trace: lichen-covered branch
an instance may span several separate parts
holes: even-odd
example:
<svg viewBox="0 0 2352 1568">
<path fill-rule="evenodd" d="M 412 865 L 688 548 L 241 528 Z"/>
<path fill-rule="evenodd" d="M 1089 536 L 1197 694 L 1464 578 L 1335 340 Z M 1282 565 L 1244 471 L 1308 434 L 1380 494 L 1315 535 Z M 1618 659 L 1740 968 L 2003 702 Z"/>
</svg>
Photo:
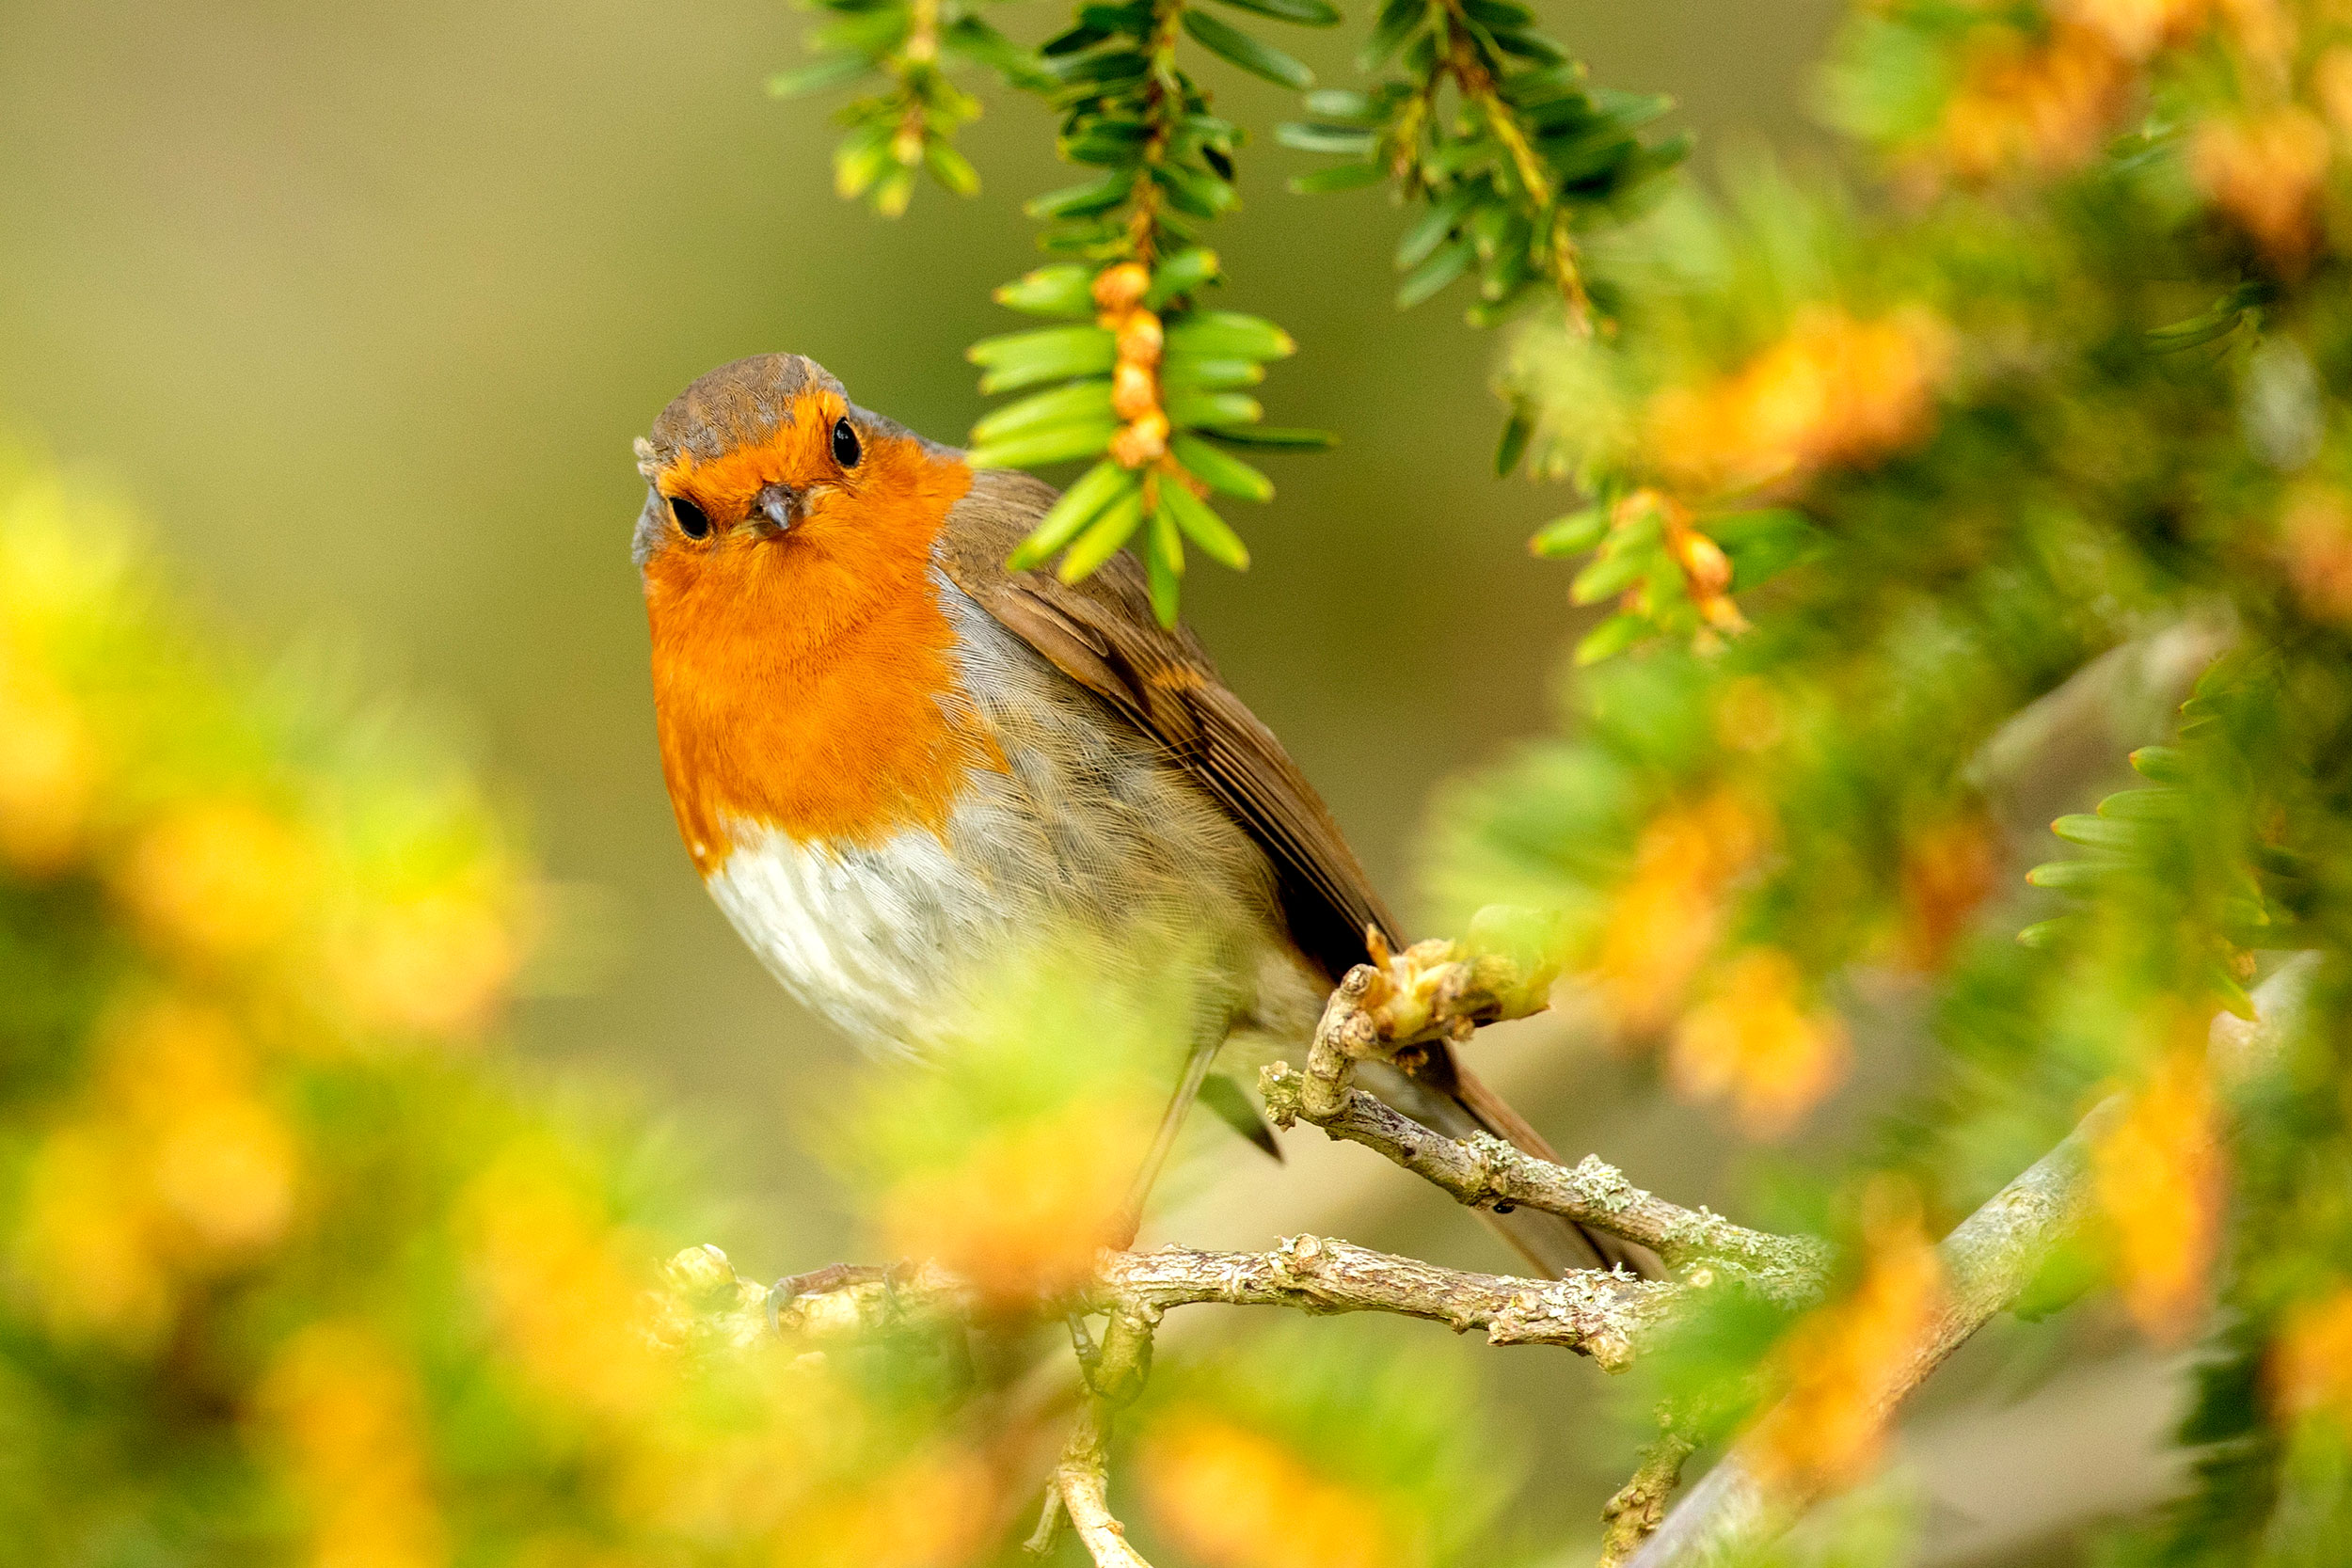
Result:
<svg viewBox="0 0 2352 1568">
<path fill-rule="evenodd" d="M 1590 1155 L 1573 1168 L 1535 1158 L 1488 1133 L 1457 1140 L 1422 1126 L 1359 1087 L 1315 1097 L 1337 1109 L 1320 1117 L 1307 1112 L 1306 1077 L 1283 1063 L 1267 1067 L 1260 1079 L 1269 1113 L 1280 1127 L 1306 1118 L 1333 1137 L 1369 1147 L 1445 1191 L 1462 1204 L 1479 1208 L 1515 1205 L 1554 1213 L 1652 1248 L 1672 1267 L 1710 1260 L 1737 1267 L 1770 1298 L 1791 1307 L 1818 1300 L 1833 1256 L 1828 1243 L 1812 1237 L 1783 1237 L 1751 1229 L 1708 1212 L 1672 1204 L 1636 1186 L 1615 1168 Z"/>
<path fill-rule="evenodd" d="M 1351 1084 L 1357 1062 L 1390 1058 L 1429 1038 L 1462 1039 L 1478 1024 L 1532 1014 L 1544 1008 L 1552 976 L 1492 954 L 1470 954 L 1451 942 L 1423 942 L 1392 956 L 1375 939 L 1372 963 L 1353 968 L 1335 990 L 1317 1026 L 1303 1072 L 1279 1062 L 1261 1073 L 1261 1088 L 1278 1126 L 1305 1118 L 1329 1134 L 1374 1149 L 1473 1208 L 1521 1206 L 1553 1213 L 1649 1247 L 1674 1268 L 1711 1262 L 1738 1269 L 1760 1292 L 1796 1307 L 1819 1299 L 1832 1259 L 1828 1244 L 1815 1238 L 1774 1236 L 1658 1198 L 1595 1157 L 1570 1168 L 1527 1154 L 1490 1133 L 1459 1140 L 1425 1128 Z"/>
<path fill-rule="evenodd" d="M 1380 1311 L 1443 1323 L 1458 1332 L 1478 1328 L 1496 1345 L 1547 1344 L 1582 1350 L 1612 1370 L 1627 1364 L 1638 1341 L 1679 1299 L 1683 1287 L 1590 1270 L 1558 1282 L 1460 1271 L 1318 1236 L 1296 1236 L 1263 1252 L 1203 1251 L 1174 1246 L 1152 1252 L 1104 1252 L 1081 1300 L 1089 1309 L 1131 1317 L 1148 1325 L 1171 1307 L 1199 1304 L 1281 1307 L 1312 1314 Z M 830 1270 L 830 1281 L 771 1292 L 739 1279 L 723 1253 L 705 1245 L 674 1258 L 654 1314 L 654 1333 L 666 1343 L 745 1344 L 772 1330 L 791 1338 L 850 1338 L 918 1318 L 956 1321 L 970 1316 L 974 1296 L 936 1265 L 897 1270 Z"/>
<path fill-rule="evenodd" d="M 1492 1344 L 1549 1344 L 1581 1350 L 1612 1370 L 1629 1363 L 1638 1341 L 1681 1296 L 1681 1287 L 1588 1270 L 1555 1282 L 1457 1271 L 1328 1239 L 1299 1235 L 1266 1252 L 1207 1252 L 1173 1247 L 1149 1253 L 1105 1254 L 1098 1277 L 1098 1302 L 1152 1311 L 1201 1302 L 1285 1307 L 1311 1313 L 1380 1311 L 1442 1323 L 1459 1332 L 1479 1328 Z"/>
</svg>

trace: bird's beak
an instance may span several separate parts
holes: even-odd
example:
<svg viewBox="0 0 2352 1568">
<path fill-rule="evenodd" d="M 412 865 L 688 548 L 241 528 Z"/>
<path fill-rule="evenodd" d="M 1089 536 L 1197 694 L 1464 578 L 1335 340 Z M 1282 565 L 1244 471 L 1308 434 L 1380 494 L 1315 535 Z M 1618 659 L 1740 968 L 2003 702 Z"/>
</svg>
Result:
<svg viewBox="0 0 2352 1568">
<path fill-rule="evenodd" d="M 788 531 L 797 520 L 802 499 L 801 491 L 792 486 L 778 483 L 764 486 L 755 496 L 752 511 L 752 517 L 761 525 L 763 531 L 779 536 Z"/>
</svg>

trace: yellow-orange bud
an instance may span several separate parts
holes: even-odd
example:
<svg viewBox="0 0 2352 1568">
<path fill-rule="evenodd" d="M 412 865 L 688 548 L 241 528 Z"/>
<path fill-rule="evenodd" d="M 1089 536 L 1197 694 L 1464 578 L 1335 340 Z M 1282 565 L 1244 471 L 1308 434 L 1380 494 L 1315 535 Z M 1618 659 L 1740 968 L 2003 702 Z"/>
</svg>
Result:
<svg viewBox="0 0 2352 1568">
<path fill-rule="evenodd" d="M 1158 407 L 1158 393 L 1152 373 L 1144 365 L 1122 361 L 1115 369 L 1112 394 L 1112 407 L 1121 420 L 1132 420 L 1139 418 Z"/>
<path fill-rule="evenodd" d="M 1105 269 L 1092 282 L 1092 296 L 1099 309 L 1107 313 L 1122 312 L 1138 303 L 1150 287 L 1150 273 L 1141 263 L 1127 261 Z"/>
<path fill-rule="evenodd" d="M 1721 594 L 1729 587 L 1732 576 L 1731 564 L 1722 548 L 1708 536 L 1693 531 L 1681 532 L 1677 540 L 1680 560 L 1696 597 L 1707 597 Z"/>
<path fill-rule="evenodd" d="M 1124 467 L 1134 468 L 1144 467 L 1165 454 L 1170 425 L 1165 414 L 1155 409 L 1131 422 L 1113 436 L 1109 446 L 1110 455 Z"/>
<path fill-rule="evenodd" d="M 1118 329 L 1117 356 L 1120 361 L 1148 367 L 1156 366 L 1160 360 L 1164 342 L 1164 335 L 1159 318 L 1149 310 L 1135 309 Z"/>
</svg>

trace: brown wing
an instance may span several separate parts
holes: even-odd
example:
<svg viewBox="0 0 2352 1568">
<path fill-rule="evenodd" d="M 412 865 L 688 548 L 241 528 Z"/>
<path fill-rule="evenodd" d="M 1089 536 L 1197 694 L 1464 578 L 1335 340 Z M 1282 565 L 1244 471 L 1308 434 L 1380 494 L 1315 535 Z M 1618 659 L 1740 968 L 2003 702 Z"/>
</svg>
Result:
<svg viewBox="0 0 2352 1568">
<path fill-rule="evenodd" d="M 1123 552 L 1081 583 L 1067 586 L 1045 573 L 1009 571 L 1004 561 L 1057 497 L 1051 487 L 1025 473 L 982 469 L 946 521 L 938 557 L 950 580 L 1074 681 L 1095 692 L 1200 780 L 1264 847 L 1278 871 L 1279 894 L 1293 939 L 1333 980 L 1369 957 L 1363 933 L 1375 926 L 1395 945 L 1399 931 L 1322 801 L 1268 729 L 1221 682 L 1206 654 L 1186 629 L 1163 629 L 1152 613 L 1142 567 Z M 1460 1066 L 1447 1048 L 1433 1044 L 1388 1096 L 1407 1113 L 1457 1137 L 1482 1128 L 1543 1159 L 1559 1158 L 1525 1120 Z M 1558 1216 L 1519 1208 L 1507 1216 L 1480 1212 L 1524 1257 L 1549 1275 L 1620 1259 L 1646 1277 L 1662 1277 L 1662 1264 L 1644 1248 L 1591 1233 Z"/>
<path fill-rule="evenodd" d="M 1294 941 L 1334 979 L 1366 958 L 1365 929 L 1375 925 L 1393 941 L 1398 929 L 1321 800 L 1270 732 L 1219 679 L 1208 657 L 1187 630 L 1162 628 L 1154 618 L 1142 568 L 1124 551 L 1078 585 L 1066 585 L 1048 574 L 1008 570 L 1003 562 L 1057 498 L 1053 488 L 1025 474 L 982 469 L 947 519 L 938 557 L 950 580 L 1071 678 L 1101 697 L 1202 783 L 1264 847 L 1277 869 L 1280 897 Z"/>
</svg>

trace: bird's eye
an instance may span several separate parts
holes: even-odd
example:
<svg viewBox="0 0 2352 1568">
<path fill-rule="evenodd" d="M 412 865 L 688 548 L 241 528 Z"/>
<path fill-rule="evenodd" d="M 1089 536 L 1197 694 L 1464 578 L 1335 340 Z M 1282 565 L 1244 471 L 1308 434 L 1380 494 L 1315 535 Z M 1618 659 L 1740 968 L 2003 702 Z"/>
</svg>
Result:
<svg viewBox="0 0 2352 1568">
<path fill-rule="evenodd" d="M 833 454 L 836 462 L 845 468 L 855 467 L 860 458 L 861 449 L 857 433 L 846 417 L 837 420 L 832 431 L 832 443 Z"/>
<path fill-rule="evenodd" d="M 667 497 L 672 514 L 678 527 L 688 538 L 702 539 L 710 532 L 710 523 L 708 517 L 696 503 L 685 497 Z"/>
</svg>

